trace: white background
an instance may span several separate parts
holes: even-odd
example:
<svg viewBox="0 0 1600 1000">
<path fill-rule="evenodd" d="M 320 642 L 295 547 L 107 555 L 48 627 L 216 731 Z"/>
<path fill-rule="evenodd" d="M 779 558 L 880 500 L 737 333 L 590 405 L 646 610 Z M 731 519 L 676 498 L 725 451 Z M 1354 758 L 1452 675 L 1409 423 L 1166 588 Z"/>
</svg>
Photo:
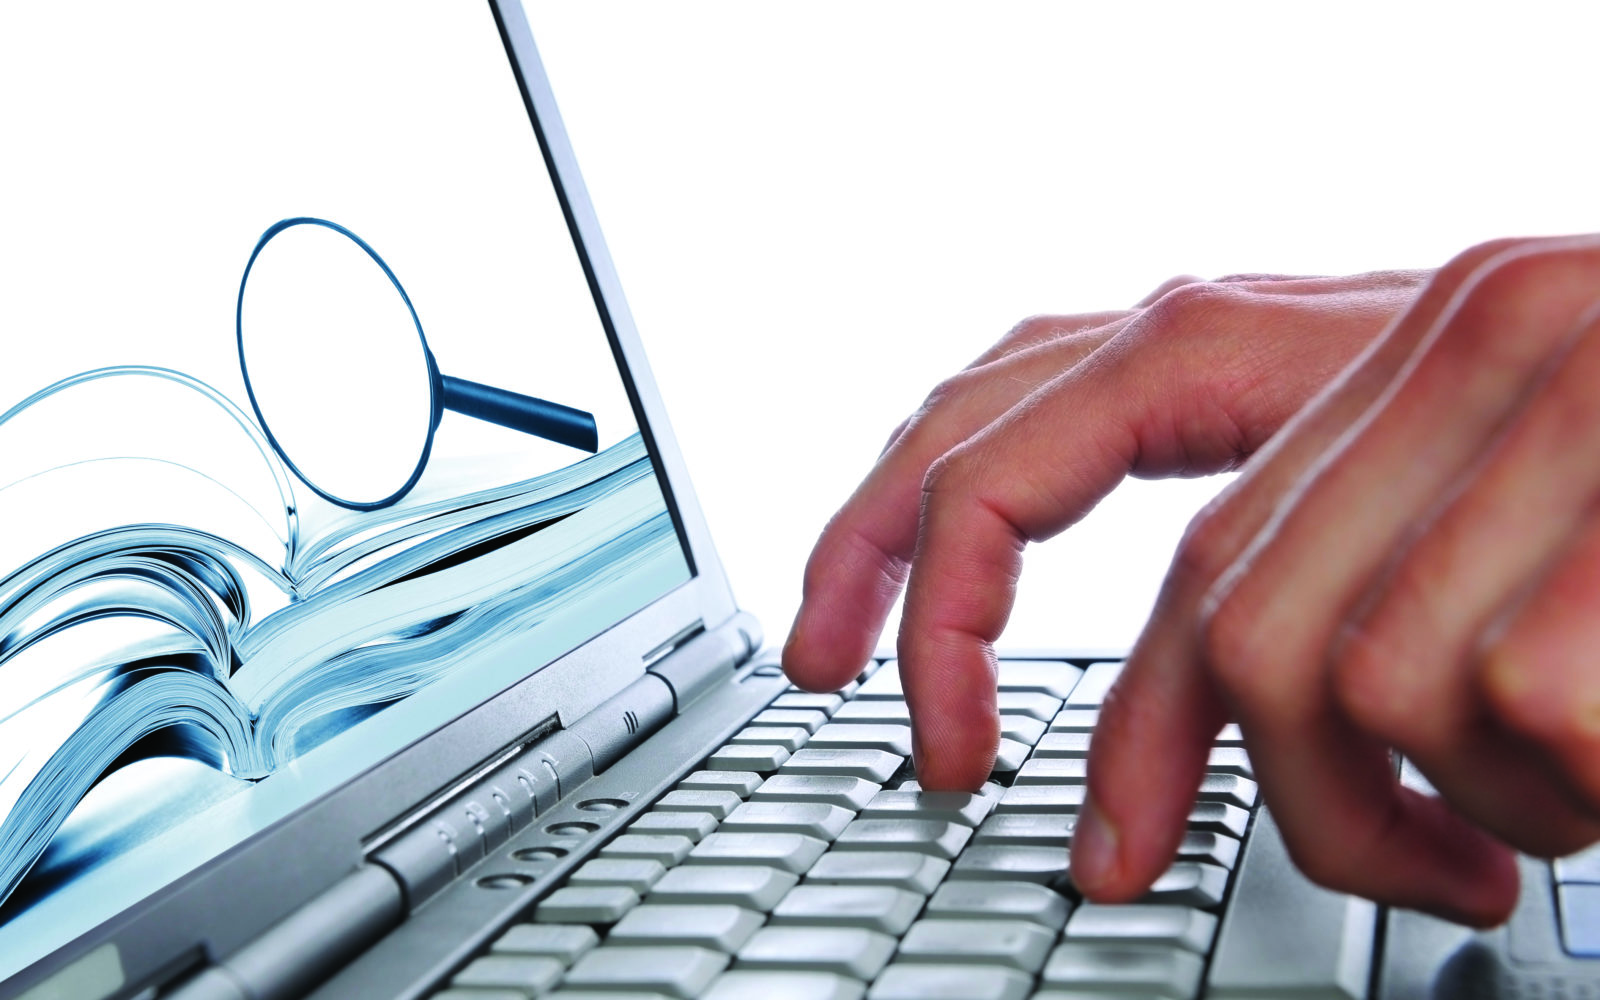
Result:
<svg viewBox="0 0 1600 1000">
<path fill-rule="evenodd" d="M 110 364 L 162 365 L 200 377 L 247 408 L 235 345 L 235 311 L 241 274 L 260 233 L 285 216 L 321 216 L 350 227 L 383 256 L 408 292 L 443 373 L 543 397 L 595 413 L 602 448 L 634 433 L 636 426 L 487 4 L 285 0 L 252 5 L 166 0 L 160 4 L 0 5 L 0 326 L 8 351 L 0 370 L 0 410 L 65 375 Z M 150 407 L 75 398 L 52 412 L 45 434 L 0 432 L 0 486 L 67 454 L 116 454 L 118 433 L 136 450 L 213 470 L 238 443 L 204 439 L 193 422 Z M 415 495 L 501 484 L 566 466 L 583 453 L 456 415 L 441 421 L 429 472 Z M 307 373 L 340 368 L 322 382 L 345 386 L 354 399 L 376 381 L 366 366 L 336 366 L 340 352 L 307 344 L 302 362 Z M 336 405 L 323 422 L 353 453 L 371 445 L 359 426 L 339 421 Z M 266 472 L 256 461 L 253 483 L 224 479 L 238 494 L 255 498 Z M 331 392 L 314 382 L 302 394 L 308 413 Z"/>
<path fill-rule="evenodd" d="M 1025 314 L 1125 307 L 1172 274 L 1253 271 L 1324 273 L 1436 265 L 1473 242 L 1499 235 L 1600 229 L 1593 45 L 1600 19 L 1570 3 L 1507 7 L 1338 3 L 1248 5 L 851 3 L 532 3 L 529 16 L 627 295 L 736 591 L 779 642 L 798 601 L 799 572 L 817 530 L 869 467 L 885 437 L 938 379 L 962 366 Z M 1135 635 L 1181 527 L 1217 484 L 1134 482 L 1077 528 L 1030 555 L 1011 643 L 1120 645 Z"/>
</svg>

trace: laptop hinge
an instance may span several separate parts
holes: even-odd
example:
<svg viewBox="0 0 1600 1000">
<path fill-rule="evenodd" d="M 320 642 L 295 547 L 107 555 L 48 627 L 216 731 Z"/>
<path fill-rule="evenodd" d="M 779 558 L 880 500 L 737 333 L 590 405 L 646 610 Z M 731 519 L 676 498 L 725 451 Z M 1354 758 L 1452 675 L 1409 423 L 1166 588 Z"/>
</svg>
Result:
<svg viewBox="0 0 1600 1000">
<path fill-rule="evenodd" d="M 390 873 L 367 863 L 221 962 L 209 966 L 165 996 L 170 1000 L 286 1000 L 303 994 L 400 923 L 404 915 L 401 890 Z"/>
<path fill-rule="evenodd" d="M 729 677 L 734 669 L 746 662 L 762 645 L 761 630 L 754 616 L 740 612 L 718 627 L 692 634 L 665 655 L 647 654 L 648 671 L 664 680 L 671 690 L 675 704 L 675 713 L 680 713 L 714 684 Z"/>
</svg>

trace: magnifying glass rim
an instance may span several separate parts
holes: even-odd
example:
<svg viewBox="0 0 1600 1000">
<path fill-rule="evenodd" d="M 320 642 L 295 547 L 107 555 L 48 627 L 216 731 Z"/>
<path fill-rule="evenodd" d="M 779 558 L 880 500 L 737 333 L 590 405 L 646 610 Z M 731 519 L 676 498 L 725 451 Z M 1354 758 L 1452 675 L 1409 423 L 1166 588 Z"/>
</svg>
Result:
<svg viewBox="0 0 1600 1000">
<path fill-rule="evenodd" d="M 331 221 L 315 217 L 294 217 L 281 220 L 269 227 L 258 240 L 249 258 L 241 280 L 236 308 L 236 340 L 242 376 L 251 407 L 263 432 L 274 450 L 298 479 L 319 496 L 342 507 L 359 511 L 377 510 L 393 504 L 409 492 L 419 480 L 429 459 L 438 421 L 439 404 L 437 380 L 420 321 L 405 290 L 385 261 L 369 244 L 347 228 Z M 353 501 L 327 492 L 301 471 L 273 433 L 254 392 L 246 361 L 242 327 L 243 298 L 251 271 L 262 249 L 279 233 L 298 225 L 317 225 L 339 233 L 360 247 L 382 270 L 400 295 L 410 314 L 428 366 L 430 415 L 427 433 L 415 467 L 403 485 L 385 498 L 370 502 Z"/>
</svg>

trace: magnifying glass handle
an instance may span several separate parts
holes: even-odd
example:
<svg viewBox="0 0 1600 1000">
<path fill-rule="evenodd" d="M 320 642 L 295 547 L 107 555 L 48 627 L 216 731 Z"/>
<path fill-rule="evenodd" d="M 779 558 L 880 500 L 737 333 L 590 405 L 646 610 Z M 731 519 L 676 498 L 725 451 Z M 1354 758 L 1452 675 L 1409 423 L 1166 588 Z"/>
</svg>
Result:
<svg viewBox="0 0 1600 1000">
<path fill-rule="evenodd" d="M 591 413 L 545 400 L 451 376 L 440 376 L 442 407 L 448 409 L 592 453 L 598 451 L 598 437 L 595 419 Z"/>
</svg>

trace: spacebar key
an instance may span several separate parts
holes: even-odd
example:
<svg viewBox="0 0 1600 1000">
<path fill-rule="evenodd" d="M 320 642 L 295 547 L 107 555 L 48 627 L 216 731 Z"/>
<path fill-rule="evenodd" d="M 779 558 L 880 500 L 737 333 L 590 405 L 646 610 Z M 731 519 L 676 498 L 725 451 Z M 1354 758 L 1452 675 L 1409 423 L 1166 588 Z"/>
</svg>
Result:
<svg viewBox="0 0 1600 1000">
<path fill-rule="evenodd" d="M 1236 882 L 1215 950 L 1206 996 L 1212 1000 L 1259 1000 L 1266 997 L 1302 1000 L 1358 1000 L 1367 994 L 1376 926 L 1376 907 L 1368 901 L 1326 890 L 1308 881 L 1293 865 L 1275 822 L 1264 808 L 1259 811 L 1236 876 Z"/>
</svg>

